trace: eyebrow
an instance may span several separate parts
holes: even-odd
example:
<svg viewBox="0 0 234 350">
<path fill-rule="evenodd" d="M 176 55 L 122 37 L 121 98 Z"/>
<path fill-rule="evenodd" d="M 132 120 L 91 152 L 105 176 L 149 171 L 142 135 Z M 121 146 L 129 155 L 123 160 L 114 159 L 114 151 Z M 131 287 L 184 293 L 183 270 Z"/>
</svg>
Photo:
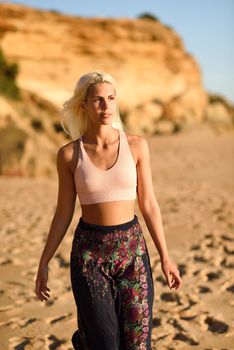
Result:
<svg viewBox="0 0 234 350">
<path fill-rule="evenodd" d="M 102 99 L 102 96 L 95 95 L 91 97 L 94 98 L 101 97 Z M 111 94 L 107 97 L 114 96 L 114 94 L 113 94 Z"/>
</svg>

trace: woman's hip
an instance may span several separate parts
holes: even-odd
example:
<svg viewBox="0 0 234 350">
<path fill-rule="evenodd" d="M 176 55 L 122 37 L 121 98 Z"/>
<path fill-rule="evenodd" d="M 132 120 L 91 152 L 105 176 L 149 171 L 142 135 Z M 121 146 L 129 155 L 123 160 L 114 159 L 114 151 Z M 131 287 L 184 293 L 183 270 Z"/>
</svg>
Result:
<svg viewBox="0 0 234 350">
<path fill-rule="evenodd" d="M 137 215 L 135 214 L 133 219 L 127 222 L 121 224 L 108 226 L 92 224 L 87 223 L 80 218 L 74 233 L 71 252 L 71 259 L 80 264 L 91 262 L 96 263 L 100 262 L 121 261 L 128 259 L 132 257 L 145 254 L 147 250 L 146 244 L 140 223 L 139 223 Z"/>
</svg>

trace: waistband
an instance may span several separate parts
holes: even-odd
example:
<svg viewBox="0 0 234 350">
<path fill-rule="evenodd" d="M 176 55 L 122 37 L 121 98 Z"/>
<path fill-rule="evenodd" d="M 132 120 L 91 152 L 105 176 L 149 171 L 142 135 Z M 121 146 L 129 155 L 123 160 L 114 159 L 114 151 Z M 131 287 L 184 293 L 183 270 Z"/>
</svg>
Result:
<svg viewBox="0 0 234 350">
<path fill-rule="evenodd" d="M 77 227 L 79 227 L 85 230 L 88 230 L 101 233 L 106 233 L 111 232 L 115 230 L 126 230 L 133 226 L 134 224 L 138 224 L 139 223 L 138 218 L 136 214 L 134 214 L 134 218 L 131 220 L 127 222 L 119 224 L 113 225 L 101 225 L 88 223 L 83 220 L 81 216 L 80 218 Z"/>
</svg>

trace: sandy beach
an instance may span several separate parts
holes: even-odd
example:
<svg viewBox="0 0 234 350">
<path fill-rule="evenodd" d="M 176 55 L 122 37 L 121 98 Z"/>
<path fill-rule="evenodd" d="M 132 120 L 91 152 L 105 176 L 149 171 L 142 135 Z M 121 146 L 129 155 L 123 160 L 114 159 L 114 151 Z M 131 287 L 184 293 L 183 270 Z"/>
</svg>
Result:
<svg viewBox="0 0 234 350">
<path fill-rule="evenodd" d="M 171 259 L 178 265 L 183 281 L 182 287 L 176 291 L 170 290 L 161 271 L 159 256 L 136 202 L 136 212 L 143 228 L 150 255 L 155 287 L 154 312 L 152 343 L 152 350 L 194 349 L 211 350 L 221 349 L 230 350 L 234 348 L 234 276 L 233 272 L 234 262 L 234 133 L 217 134 L 204 125 L 190 131 L 170 136 L 147 137 L 151 153 L 151 161 L 155 193 L 161 209 L 167 243 Z M 33 290 L 39 260 L 55 208 L 57 196 L 57 180 L 43 178 L 33 179 L 10 177 L 0 177 L 1 229 L 1 246 L 0 269 L 1 276 L 0 299 L 0 349 L 15 349 L 26 350 L 47 349 L 68 350 L 73 349 L 70 339 L 76 328 L 76 308 L 72 293 L 69 270 L 69 258 L 74 229 L 81 214 L 78 199 L 72 222 L 66 235 L 49 266 L 49 280 L 48 285 L 51 290 L 50 301 L 42 303 L 36 298 Z"/>
</svg>

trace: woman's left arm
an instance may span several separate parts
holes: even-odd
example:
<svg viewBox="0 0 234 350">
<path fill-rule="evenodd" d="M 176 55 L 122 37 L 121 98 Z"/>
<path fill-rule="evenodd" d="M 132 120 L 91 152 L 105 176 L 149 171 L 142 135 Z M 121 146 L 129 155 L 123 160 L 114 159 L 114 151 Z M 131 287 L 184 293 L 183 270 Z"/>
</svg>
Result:
<svg viewBox="0 0 234 350">
<path fill-rule="evenodd" d="M 181 284 L 182 282 L 179 271 L 176 265 L 171 262 L 167 248 L 164 231 L 163 228 L 161 212 L 154 191 L 152 179 L 152 174 L 150 162 L 150 156 L 148 144 L 146 139 L 142 136 L 138 136 L 137 148 L 138 152 L 137 169 L 137 175 L 138 179 L 137 184 L 137 188 L 138 204 L 145 221 L 146 225 L 153 240 L 160 256 L 161 262 L 161 267 L 164 274 L 166 278 L 168 286 L 172 289 L 173 288 L 177 289 Z"/>
</svg>

